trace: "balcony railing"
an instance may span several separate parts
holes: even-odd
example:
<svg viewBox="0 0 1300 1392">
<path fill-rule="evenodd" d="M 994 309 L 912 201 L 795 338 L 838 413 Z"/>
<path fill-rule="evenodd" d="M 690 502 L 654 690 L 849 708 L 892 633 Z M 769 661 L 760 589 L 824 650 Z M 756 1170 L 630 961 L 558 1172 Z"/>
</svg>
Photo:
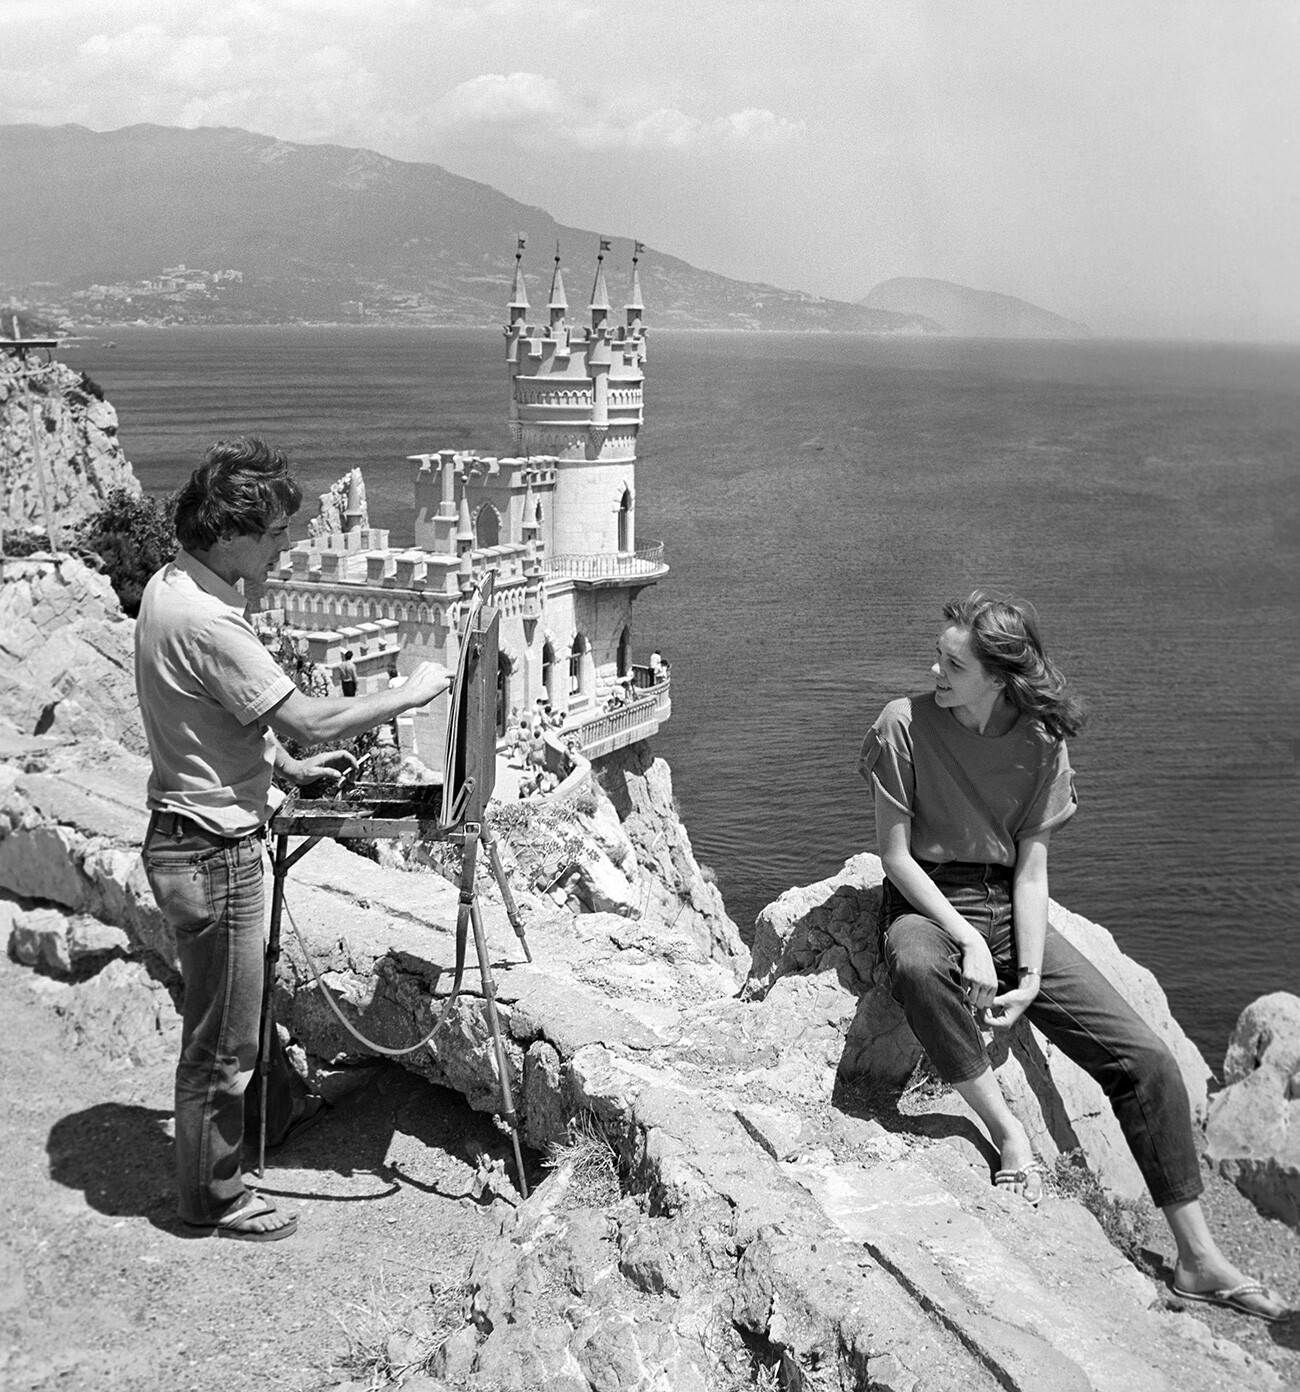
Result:
<svg viewBox="0 0 1300 1392">
<path fill-rule="evenodd" d="M 593 580 L 644 577 L 656 577 L 666 569 L 663 559 L 665 545 L 661 542 L 654 542 L 633 552 L 581 553 L 550 555 L 543 558 L 544 573 L 548 576 L 586 580 Z"/>
<path fill-rule="evenodd" d="M 636 684 L 637 698 L 631 704 L 565 726 L 560 735 L 563 741 L 575 738 L 584 757 L 593 759 L 654 735 L 660 726 L 671 715 L 670 680 L 666 676 L 653 685 Z M 634 669 L 634 675 L 638 677 L 645 669 Z"/>
</svg>

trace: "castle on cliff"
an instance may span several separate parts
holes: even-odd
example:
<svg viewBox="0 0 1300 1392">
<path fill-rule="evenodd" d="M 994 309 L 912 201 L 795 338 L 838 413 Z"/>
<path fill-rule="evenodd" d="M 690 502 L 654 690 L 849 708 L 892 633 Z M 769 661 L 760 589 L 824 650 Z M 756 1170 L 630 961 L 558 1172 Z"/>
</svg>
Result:
<svg viewBox="0 0 1300 1392">
<path fill-rule="evenodd" d="M 345 480 L 311 536 L 283 554 L 266 584 L 264 602 L 284 632 L 298 638 L 316 665 L 334 669 L 350 651 L 362 691 L 385 685 L 393 662 L 403 674 L 427 658 L 455 667 L 461 610 L 490 571 L 500 620 L 497 731 L 504 734 L 512 712 L 530 713 L 541 698 L 564 717 L 564 735 L 592 759 L 652 735 L 671 712 L 668 672 L 634 661 L 632 613 L 636 594 L 668 573 L 661 542 L 637 543 L 635 453 L 642 419 L 646 336 L 636 256 L 625 323 L 613 324 L 600 247 L 586 326 L 570 320 L 557 246 L 545 324 L 531 324 L 520 242 L 505 334 L 512 456 L 503 458 L 450 448 L 414 456 L 414 544 L 393 547 L 388 532 L 368 525 L 360 470 Z M 440 750 L 446 698 L 416 716 L 402 741 L 426 758 Z"/>
</svg>

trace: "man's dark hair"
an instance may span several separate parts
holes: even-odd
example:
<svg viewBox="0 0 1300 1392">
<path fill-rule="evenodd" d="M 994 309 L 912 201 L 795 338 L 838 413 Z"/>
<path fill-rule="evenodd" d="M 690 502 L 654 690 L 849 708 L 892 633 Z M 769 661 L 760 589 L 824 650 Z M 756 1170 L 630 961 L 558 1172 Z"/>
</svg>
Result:
<svg viewBox="0 0 1300 1392">
<path fill-rule="evenodd" d="M 205 551 L 225 536 L 264 534 L 278 517 L 294 515 L 303 499 L 301 489 L 290 475 L 288 456 L 255 437 L 216 442 L 206 453 L 203 462 L 175 497 L 175 530 L 181 545 L 188 551 Z"/>
</svg>

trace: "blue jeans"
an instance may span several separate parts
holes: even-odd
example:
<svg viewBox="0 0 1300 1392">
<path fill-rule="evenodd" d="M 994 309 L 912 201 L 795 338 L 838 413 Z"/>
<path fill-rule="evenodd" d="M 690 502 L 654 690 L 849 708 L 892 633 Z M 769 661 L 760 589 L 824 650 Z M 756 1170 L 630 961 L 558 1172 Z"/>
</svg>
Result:
<svg viewBox="0 0 1300 1392">
<path fill-rule="evenodd" d="M 1180 1069 L 1167 1047 L 1090 962 L 1049 924 L 1047 929 L 1040 992 L 1024 1014 L 1043 1035 L 1096 1080 L 1104 1090 L 1157 1207 L 1197 1198 L 1203 1187 L 1191 1126 L 1190 1104 Z M 963 997 L 960 976 L 962 951 L 945 929 L 913 908 L 898 888 L 885 879 L 881 921 L 882 947 L 894 996 L 940 1077 L 949 1084 L 971 1081 L 991 1065 L 979 1029 Z M 950 862 L 938 866 L 921 863 L 947 900 L 988 941 L 1002 992 L 1017 985 L 1010 867 Z"/>
<path fill-rule="evenodd" d="M 251 1133 L 256 1136 L 258 1089 L 249 1090 L 258 1057 L 264 963 L 263 847 L 260 838 L 225 839 L 204 831 L 192 822 L 166 814 L 152 818 L 142 851 L 146 873 L 161 913 L 174 930 L 184 988 L 181 1052 L 175 1083 L 175 1142 L 179 1217 L 191 1223 L 212 1223 L 236 1206 L 245 1192 L 242 1171 L 246 1092 Z M 268 1096 L 268 1137 L 271 1142 L 287 1129 L 292 1116 L 296 1077 L 273 1030 Z"/>
</svg>

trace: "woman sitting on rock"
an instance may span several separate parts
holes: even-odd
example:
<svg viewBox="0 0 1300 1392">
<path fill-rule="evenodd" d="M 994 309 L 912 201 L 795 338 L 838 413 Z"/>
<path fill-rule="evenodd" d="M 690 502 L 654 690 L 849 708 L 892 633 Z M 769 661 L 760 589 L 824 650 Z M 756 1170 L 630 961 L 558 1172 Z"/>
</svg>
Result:
<svg viewBox="0 0 1300 1392">
<path fill-rule="evenodd" d="M 858 769 L 873 784 L 879 854 L 886 873 L 882 909 L 882 951 L 895 997 L 941 1078 L 955 1087 L 988 1129 L 1001 1158 L 994 1182 L 1038 1204 L 1043 1176 L 1023 1126 L 1007 1107 L 985 1049 L 980 1024 L 1007 1031 L 1023 1016 L 1102 1085 L 1157 1206 L 1162 1207 L 1177 1244 L 1174 1293 L 1275 1321 L 1287 1313 L 1272 1290 L 1248 1279 L 1221 1254 L 1209 1231 L 1198 1199 L 1203 1187 L 1184 1080 L 1170 1051 L 1101 974 L 1048 921 L 1048 849 L 1052 833 L 1074 814 L 1076 803 L 1065 740 L 1083 727 L 1082 709 L 1043 650 L 1031 609 L 979 593 L 945 606 L 932 692 L 890 702 L 865 738 Z"/>
</svg>

